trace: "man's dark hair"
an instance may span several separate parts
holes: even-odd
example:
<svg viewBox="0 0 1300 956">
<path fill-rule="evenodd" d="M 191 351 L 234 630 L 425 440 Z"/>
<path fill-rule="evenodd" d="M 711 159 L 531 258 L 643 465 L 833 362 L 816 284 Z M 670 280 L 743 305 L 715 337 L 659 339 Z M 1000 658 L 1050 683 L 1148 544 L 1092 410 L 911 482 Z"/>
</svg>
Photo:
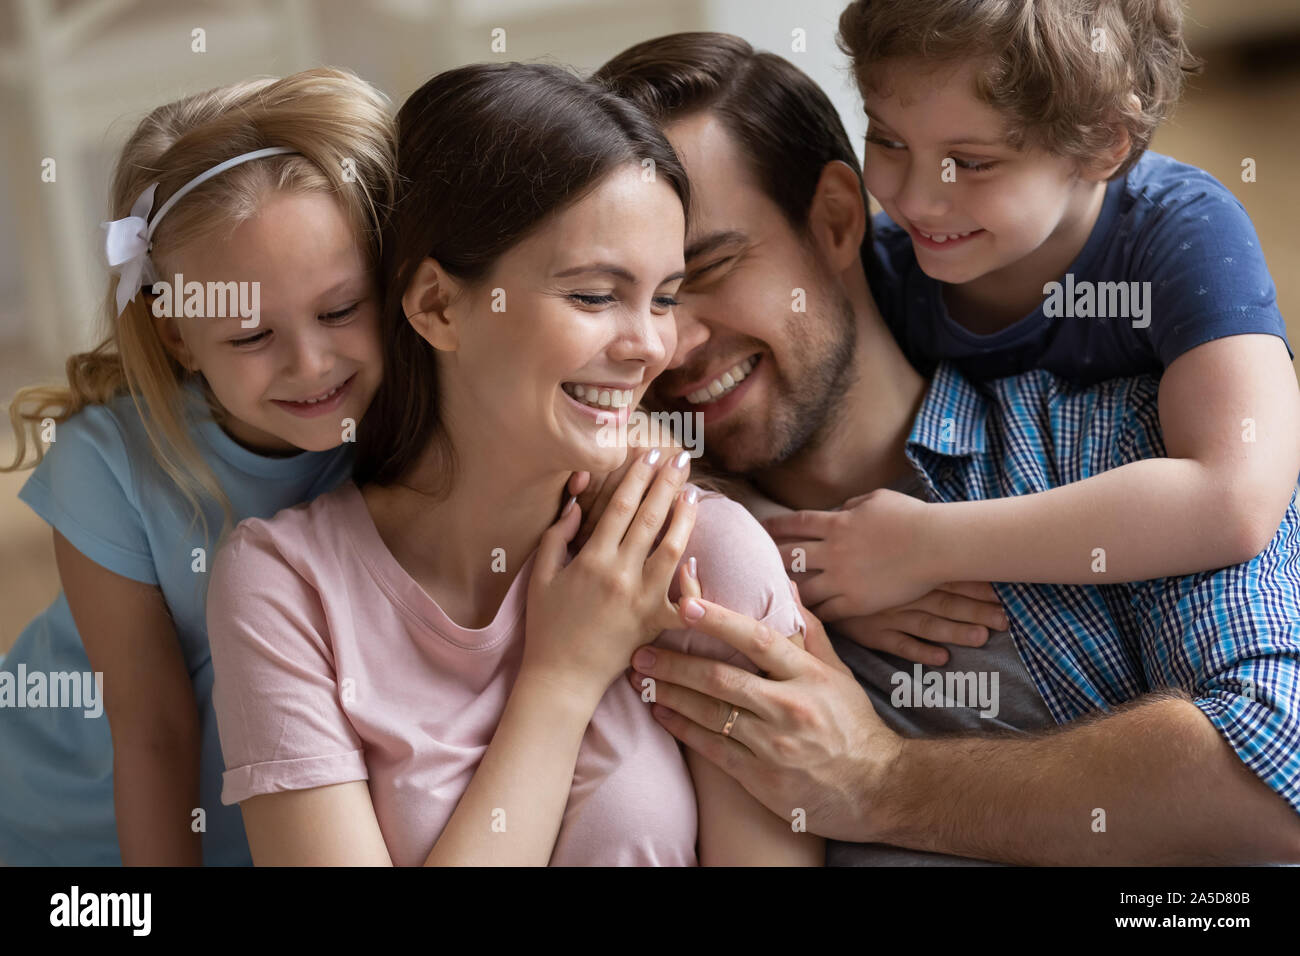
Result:
<svg viewBox="0 0 1300 956">
<path fill-rule="evenodd" d="M 779 55 L 756 51 L 747 41 L 730 34 L 711 32 L 684 32 L 637 43 L 609 61 L 591 77 L 636 104 L 663 126 L 704 110 L 714 112 L 744 153 L 762 189 L 779 207 L 792 227 L 801 234 L 806 230 L 813 195 L 825 164 L 836 159 L 849 165 L 861 179 L 861 167 L 837 111 L 824 92 L 810 77 Z M 861 191 L 868 214 L 861 255 L 869 281 L 876 271 L 870 215 L 865 190 Z"/>
</svg>

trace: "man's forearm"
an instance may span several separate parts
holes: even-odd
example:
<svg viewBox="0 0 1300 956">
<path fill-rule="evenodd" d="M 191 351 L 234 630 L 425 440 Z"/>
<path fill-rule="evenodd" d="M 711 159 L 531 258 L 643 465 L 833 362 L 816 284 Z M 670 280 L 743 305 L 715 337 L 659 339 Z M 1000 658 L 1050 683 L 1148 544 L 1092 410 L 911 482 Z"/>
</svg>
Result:
<svg viewBox="0 0 1300 956">
<path fill-rule="evenodd" d="M 1300 815 L 1245 767 L 1207 718 L 1185 697 L 1154 695 L 1110 715 L 1080 722 L 1050 733 L 1024 737 L 907 739 L 889 777 L 881 781 L 877 802 L 881 812 L 868 839 L 910 848 L 1020 864 L 1174 864 L 1300 862 Z"/>
</svg>

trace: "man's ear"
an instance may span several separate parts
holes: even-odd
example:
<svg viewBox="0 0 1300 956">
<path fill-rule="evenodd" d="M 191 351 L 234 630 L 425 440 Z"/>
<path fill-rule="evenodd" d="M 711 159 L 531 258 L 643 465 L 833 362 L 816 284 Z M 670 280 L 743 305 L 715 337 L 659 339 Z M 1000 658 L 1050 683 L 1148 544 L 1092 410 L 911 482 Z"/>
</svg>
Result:
<svg viewBox="0 0 1300 956">
<path fill-rule="evenodd" d="M 158 335 L 165 348 L 174 359 L 188 370 L 192 372 L 197 370 L 192 354 L 180 333 L 177 321 L 174 317 L 153 315 L 153 318 Z"/>
<path fill-rule="evenodd" d="M 450 308 L 462 291 L 461 283 L 449 275 L 433 257 L 426 257 L 417 267 L 402 298 L 404 314 L 418 334 L 435 348 L 444 351 L 454 351 L 458 348 L 459 328 Z"/>
<path fill-rule="evenodd" d="M 865 235 L 867 211 L 863 199 L 861 182 L 856 172 L 844 161 L 832 160 L 824 166 L 814 193 L 808 216 L 808 229 L 833 272 L 838 274 L 859 261 L 861 244 Z"/>
</svg>

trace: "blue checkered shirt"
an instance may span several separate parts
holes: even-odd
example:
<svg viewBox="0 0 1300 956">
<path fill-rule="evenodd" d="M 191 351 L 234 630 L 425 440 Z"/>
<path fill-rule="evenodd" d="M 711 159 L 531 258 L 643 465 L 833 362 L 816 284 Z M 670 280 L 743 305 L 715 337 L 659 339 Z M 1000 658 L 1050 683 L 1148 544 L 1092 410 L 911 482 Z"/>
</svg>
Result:
<svg viewBox="0 0 1300 956">
<path fill-rule="evenodd" d="M 1294 491 L 1283 521 L 1267 548 L 1251 561 L 1217 571 L 1131 583 L 1088 586 L 996 583 L 1019 655 L 1058 725 L 1165 688 L 1184 689 L 1243 761 L 1264 782 L 1300 811 L 1300 516 Z M 932 501 L 969 501 L 1029 494 L 1072 483 L 1127 463 L 1166 455 L 1157 413 L 1158 378 L 1147 375 L 1079 387 L 1042 370 L 975 384 L 946 362 L 939 365 L 907 442 L 906 454 L 926 485 Z"/>
</svg>

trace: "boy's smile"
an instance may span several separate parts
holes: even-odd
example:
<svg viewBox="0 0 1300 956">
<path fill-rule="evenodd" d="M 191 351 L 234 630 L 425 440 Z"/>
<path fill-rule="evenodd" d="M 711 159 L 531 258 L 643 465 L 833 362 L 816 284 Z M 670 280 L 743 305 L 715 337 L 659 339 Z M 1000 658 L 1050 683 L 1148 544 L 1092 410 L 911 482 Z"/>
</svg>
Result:
<svg viewBox="0 0 1300 956">
<path fill-rule="evenodd" d="M 1026 144 L 1014 145 L 1001 115 L 976 95 L 977 61 L 941 67 L 909 61 L 893 61 L 880 64 L 878 88 L 866 92 L 864 103 L 869 119 L 864 170 L 865 185 L 889 216 L 911 236 L 919 265 L 928 275 L 953 287 L 948 298 L 954 317 L 998 312 L 1000 326 L 1032 310 L 1041 302 L 1043 285 L 1063 274 L 1085 244 L 1101 206 L 1106 182 L 1095 173 L 1077 170 L 1073 161 Z"/>
</svg>

